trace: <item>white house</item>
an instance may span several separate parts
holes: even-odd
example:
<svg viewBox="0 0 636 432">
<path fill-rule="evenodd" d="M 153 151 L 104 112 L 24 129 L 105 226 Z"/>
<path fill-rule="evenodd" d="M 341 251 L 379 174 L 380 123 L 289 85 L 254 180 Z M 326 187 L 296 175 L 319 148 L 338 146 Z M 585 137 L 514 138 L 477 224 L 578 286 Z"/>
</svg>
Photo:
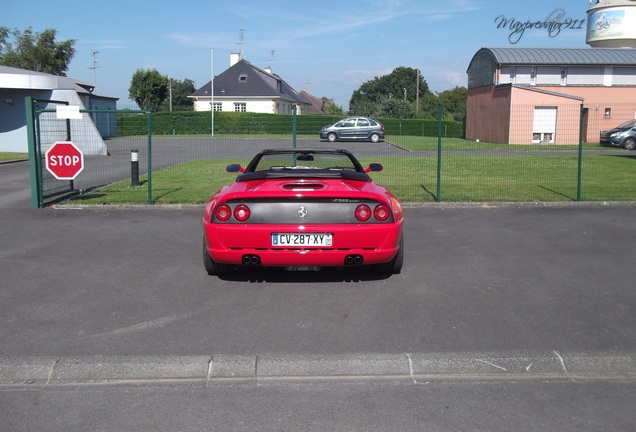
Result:
<svg viewBox="0 0 636 432">
<path fill-rule="evenodd" d="M 307 113 L 311 103 L 304 98 L 278 75 L 274 74 L 270 68 L 262 69 L 241 58 L 240 54 L 233 52 L 230 56 L 230 67 L 222 73 L 214 78 L 213 92 L 211 92 L 211 82 L 209 82 L 189 96 L 194 100 L 194 111 L 210 111 L 212 102 L 214 111 L 245 112 L 280 114 L 291 114 L 293 105 L 297 107 L 297 114 Z"/>
<path fill-rule="evenodd" d="M 82 109 L 110 109 L 115 110 L 117 98 L 98 96 L 92 93 L 94 89 L 92 85 L 75 79 L 38 72 L 4 66 L 0 66 L 0 152 L 28 152 L 25 98 L 29 96 L 36 100 L 66 102 L 70 105 L 78 106 Z M 72 141 L 81 148 L 84 154 L 96 154 L 107 155 L 107 150 L 103 137 L 116 135 L 115 115 L 90 115 L 83 112 L 81 120 L 72 120 L 71 128 L 81 128 L 81 132 L 72 137 Z M 45 150 L 48 143 L 46 137 L 42 137 L 41 142 Z"/>
</svg>

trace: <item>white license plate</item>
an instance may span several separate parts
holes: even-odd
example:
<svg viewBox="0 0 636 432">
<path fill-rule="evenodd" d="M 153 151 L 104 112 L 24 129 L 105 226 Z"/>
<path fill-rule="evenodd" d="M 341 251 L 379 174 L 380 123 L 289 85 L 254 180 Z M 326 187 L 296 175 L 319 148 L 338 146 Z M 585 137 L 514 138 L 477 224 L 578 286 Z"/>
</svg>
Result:
<svg viewBox="0 0 636 432">
<path fill-rule="evenodd" d="M 332 233 L 272 233 L 272 246 L 293 246 L 297 247 L 302 246 L 315 246 L 332 247 Z"/>
</svg>

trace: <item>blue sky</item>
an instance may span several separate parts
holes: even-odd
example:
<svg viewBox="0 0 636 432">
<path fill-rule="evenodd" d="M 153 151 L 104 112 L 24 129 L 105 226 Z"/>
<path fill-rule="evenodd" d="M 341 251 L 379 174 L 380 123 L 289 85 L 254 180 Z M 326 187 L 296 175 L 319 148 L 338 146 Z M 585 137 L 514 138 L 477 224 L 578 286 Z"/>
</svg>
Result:
<svg viewBox="0 0 636 432">
<path fill-rule="evenodd" d="M 527 29 L 520 38 L 511 34 L 510 26 L 498 29 L 498 16 L 520 22 L 545 21 L 548 17 L 562 14 L 560 20 L 585 20 L 590 0 L 538 0 L 521 2 L 486 0 L 325 0 L 315 1 L 293 0 L 194 0 L 174 1 L 108 0 L 100 1 L 0 0 L 0 26 L 23 30 L 30 27 L 39 32 L 51 27 L 58 31 L 57 41 L 76 39 L 76 53 L 66 75 L 96 85 L 96 93 L 120 98 L 119 107 L 133 106 L 127 95 L 131 77 L 137 69 L 155 68 L 162 74 L 181 80 L 189 78 L 199 87 L 210 81 L 211 71 L 211 49 L 214 49 L 214 74 L 218 75 L 229 67 L 229 53 L 242 49 L 245 59 L 260 67 L 269 66 L 299 92 L 305 87 L 314 96 L 331 98 L 346 109 L 352 92 L 365 82 L 401 66 L 419 68 L 431 91 L 438 92 L 466 85 L 466 70 L 472 57 L 479 48 L 486 46 L 549 47 L 585 47 L 585 24 L 550 35 L 547 29 Z M 99 51 L 97 69 L 92 70 L 94 51 Z M 239 46 L 241 29 L 244 39 Z"/>
</svg>

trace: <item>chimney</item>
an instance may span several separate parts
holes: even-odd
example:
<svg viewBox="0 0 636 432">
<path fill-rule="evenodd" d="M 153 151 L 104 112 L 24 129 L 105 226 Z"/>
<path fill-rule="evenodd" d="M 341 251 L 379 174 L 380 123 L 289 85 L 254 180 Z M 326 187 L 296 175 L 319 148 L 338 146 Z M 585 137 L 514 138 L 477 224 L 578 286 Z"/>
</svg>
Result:
<svg viewBox="0 0 636 432">
<path fill-rule="evenodd" d="M 241 54 L 236 52 L 232 52 L 234 53 L 230 53 L 230 67 L 234 66 L 239 61 L 241 60 Z"/>
</svg>

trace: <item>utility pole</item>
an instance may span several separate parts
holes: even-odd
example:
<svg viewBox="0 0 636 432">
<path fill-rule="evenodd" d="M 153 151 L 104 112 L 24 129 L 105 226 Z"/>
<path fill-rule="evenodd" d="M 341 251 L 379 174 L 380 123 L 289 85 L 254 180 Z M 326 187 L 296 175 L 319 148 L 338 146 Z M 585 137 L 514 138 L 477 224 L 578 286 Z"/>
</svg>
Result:
<svg viewBox="0 0 636 432">
<path fill-rule="evenodd" d="M 419 76 L 420 74 L 419 69 L 416 69 L 416 115 L 419 111 Z"/>
<path fill-rule="evenodd" d="M 168 77 L 169 83 L 169 111 L 172 112 L 172 78 Z"/>
</svg>

